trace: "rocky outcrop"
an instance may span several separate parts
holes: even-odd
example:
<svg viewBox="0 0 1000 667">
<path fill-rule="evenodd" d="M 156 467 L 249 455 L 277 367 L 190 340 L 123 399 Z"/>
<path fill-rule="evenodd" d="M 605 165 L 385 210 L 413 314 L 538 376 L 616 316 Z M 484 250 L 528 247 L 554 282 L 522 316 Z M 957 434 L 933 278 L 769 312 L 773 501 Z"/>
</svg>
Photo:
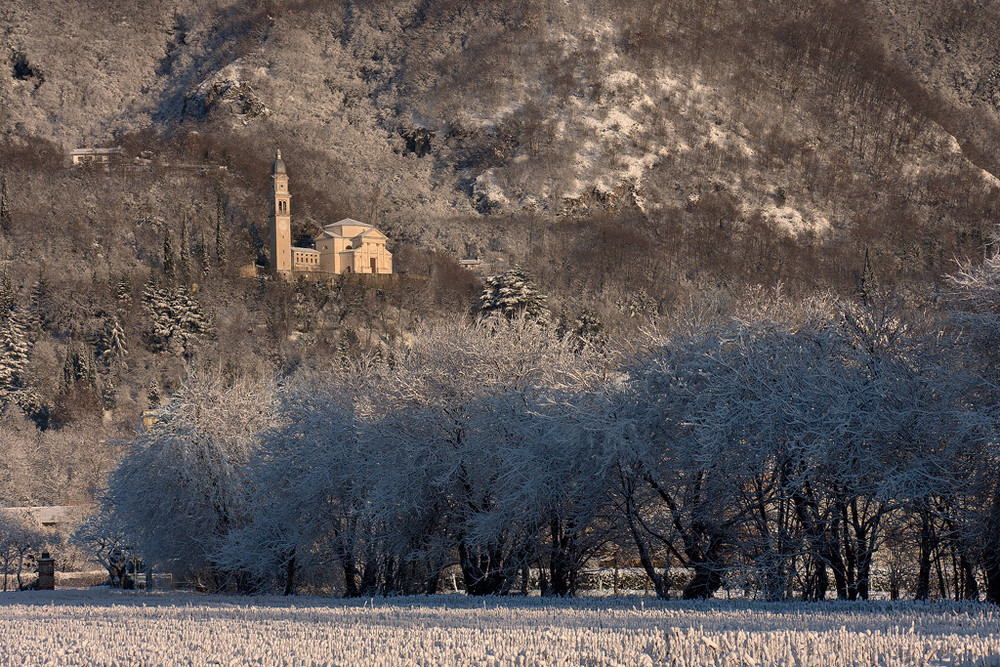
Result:
<svg viewBox="0 0 1000 667">
<path fill-rule="evenodd" d="M 242 76 L 242 68 L 239 63 L 233 63 L 202 82 L 194 91 L 185 96 L 184 114 L 197 120 L 202 120 L 214 113 L 224 113 L 239 123 L 246 124 L 257 118 L 269 116 L 270 112 L 253 88 Z"/>
</svg>

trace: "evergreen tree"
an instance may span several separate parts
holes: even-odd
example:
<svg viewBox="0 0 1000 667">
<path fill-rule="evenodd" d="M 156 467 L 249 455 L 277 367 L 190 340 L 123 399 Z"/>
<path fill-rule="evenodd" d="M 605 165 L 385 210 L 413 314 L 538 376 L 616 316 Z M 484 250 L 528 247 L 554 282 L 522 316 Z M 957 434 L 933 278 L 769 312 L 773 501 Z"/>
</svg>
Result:
<svg viewBox="0 0 1000 667">
<path fill-rule="evenodd" d="M 178 287 L 173 291 L 172 304 L 178 326 L 177 333 L 181 346 L 185 352 L 189 351 L 197 340 L 211 334 L 213 329 L 208 318 L 190 290 L 185 287 Z"/>
<path fill-rule="evenodd" d="M 510 319 L 523 316 L 527 320 L 545 323 L 549 321 L 550 314 L 545 304 L 547 298 L 539 293 L 533 282 L 522 269 L 515 267 L 499 275 L 487 277 L 485 287 L 480 298 L 480 310 L 483 315 L 499 314 Z"/>
<path fill-rule="evenodd" d="M 161 287 L 151 280 L 144 291 L 143 302 L 150 314 L 150 327 L 149 336 L 153 349 L 160 351 L 168 351 L 174 355 L 189 354 L 198 340 L 211 334 L 213 330 L 210 321 L 189 289 L 182 285 L 171 288 Z"/>
<path fill-rule="evenodd" d="M 96 372 L 93 361 L 94 357 L 88 346 L 74 343 L 69 346 L 63 368 L 63 387 L 69 387 L 79 381 L 92 387 L 96 387 Z"/>
<path fill-rule="evenodd" d="M 879 284 L 870 259 L 869 251 L 866 247 L 863 272 L 858 282 L 857 294 L 863 303 L 868 304 L 879 288 Z"/>
<path fill-rule="evenodd" d="M 54 319 L 53 313 L 54 309 L 52 302 L 52 286 L 46 274 L 41 272 L 37 281 L 33 286 L 30 295 L 30 307 L 31 325 L 36 331 L 49 329 L 53 323 Z"/>
<path fill-rule="evenodd" d="M 15 298 L 16 296 L 13 282 L 5 269 L 0 275 L 0 318 L 10 314 L 13 310 L 15 305 Z"/>
<path fill-rule="evenodd" d="M 0 230 L 4 233 L 9 233 L 12 228 L 12 219 L 10 207 L 8 187 L 7 180 L 5 175 L 0 175 Z"/>
<path fill-rule="evenodd" d="M 226 259 L 226 252 L 222 229 L 224 216 L 223 195 L 221 189 L 217 189 L 216 219 L 215 236 L 215 249 L 217 266 L 221 269 L 225 269 Z"/>
<path fill-rule="evenodd" d="M 150 315 L 150 325 L 149 336 L 152 348 L 158 351 L 166 350 L 175 329 L 175 321 L 172 311 L 168 291 L 157 284 L 155 280 L 151 279 L 144 289 L 142 296 L 143 303 Z"/>
<path fill-rule="evenodd" d="M 111 321 L 110 325 L 101 337 L 99 358 L 107 367 L 112 368 L 124 366 L 125 360 L 128 354 L 127 343 L 124 329 L 116 316 Z"/>
<path fill-rule="evenodd" d="M 199 236 L 198 246 L 200 254 L 201 264 L 201 274 L 204 276 L 210 272 L 211 264 L 211 260 L 209 251 L 204 234 L 202 232 Z"/>
<path fill-rule="evenodd" d="M 0 410 L 13 400 L 18 399 L 18 394 L 24 390 L 24 376 L 28 363 L 28 354 L 30 347 L 26 329 L 15 311 L 0 314 Z"/>
<path fill-rule="evenodd" d="M 163 256 L 163 264 L 164 274 L 168 281 L 172 282 L 176 277 L 176 272 L 175 268 L 174 257 L 169 229 L 165 229 Z"/>
<path fill-rule="evenodd" d="M 186 211 L 182 214 L 179 244 L 180 271 L 181 281 L 187 283 L 190 278 L 190 257 L 188 239 L 188 212 Z"/>
<path fill-rule="evenodd" d="M 131 300 L 132 296 L 132 291 L 131 278 L 127 272 L 123 272 L 117 281 L 115 287 L 115 297 L 118 301 L 123 302 Z"/>
</svg>

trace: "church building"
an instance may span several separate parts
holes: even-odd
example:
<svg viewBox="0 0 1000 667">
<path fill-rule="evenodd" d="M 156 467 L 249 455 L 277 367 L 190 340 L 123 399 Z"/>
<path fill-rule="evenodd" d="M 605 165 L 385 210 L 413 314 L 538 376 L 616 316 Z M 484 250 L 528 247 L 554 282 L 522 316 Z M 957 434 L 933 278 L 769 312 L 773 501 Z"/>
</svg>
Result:
<svg viewBox="0 0 1000 667">
<path fill-rule="evenodd" d="M 271 242 L 271 270 L 274 275 L 289 280 L 301 277 L 311 280 L 324 280 L 343 273 L 392 274 L 392 254 L 386 249 L 387 237 L 372 226 L 349 218 L 325 225 L 315 237 L 315 248 L 291 246 L 291 225 L 289 181 L 286 168 L 279 149 L 272 167 L 273 193 L 273 209 L 270 222 Z"/>
</svg>

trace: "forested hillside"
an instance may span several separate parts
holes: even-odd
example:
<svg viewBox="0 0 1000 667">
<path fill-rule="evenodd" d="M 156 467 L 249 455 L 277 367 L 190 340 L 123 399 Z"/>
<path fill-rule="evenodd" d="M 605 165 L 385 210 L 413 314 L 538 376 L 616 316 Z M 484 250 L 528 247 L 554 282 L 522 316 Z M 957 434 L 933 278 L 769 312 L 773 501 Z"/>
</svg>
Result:
<svg viewBox="0 0 1000 667">
<path fill-rule="evenodd" d="M 88 502 L 146 411 L 166 406 L 193 370 L 268 384 L 323 365 L 400 360 L 434 322 L 475 317 L 487 276 L 518 267 L 545 301 L 544 320 L 565 344 L 604 350 L 606 369 L 638 352 L 641 331 L 679 337 L 750 312 L 745 304 L 773 298 L 793 313 L 816 299 L 888 298 L 902 311 L 940 318 L 942 276 L 992 253 L 1000 205 L 1000 10 L 978 1 L 843 0 L 587 1 L 279 0 L 14 0 L 0 4 L 0 351 L 0 438 L 10 455 L 0 462 L 0 503 L 9 504 Z M 339 280 L 330 286 L 240 277 L 255 263 L 266 276 L 269 168 L 278 147 L 289 167 L 293 233 L 304 240 L 322 224 L 349 216 L 375 224 L 389 236 L 398 276 L 383 281 Z M 70 168 L 67 151 L 83 146 L 122 146 L 122 158 L 107 168 Z M 463 257 L 483 260 L 479 274 L 458 266 Z"/>
</svg>

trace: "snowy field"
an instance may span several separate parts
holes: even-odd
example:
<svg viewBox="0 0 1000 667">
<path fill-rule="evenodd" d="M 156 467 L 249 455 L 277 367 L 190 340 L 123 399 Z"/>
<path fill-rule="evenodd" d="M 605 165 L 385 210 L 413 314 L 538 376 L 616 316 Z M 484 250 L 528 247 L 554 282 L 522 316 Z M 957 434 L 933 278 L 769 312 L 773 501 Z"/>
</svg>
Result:
<svg viewBox="0 0 1000 667">
<path fill-rule="evenodd" d="M 239 598 L 177 593 L 126 593 L 95 589 L 0 594 L 0 665 L 402 665 L 425 666 L 511 665 L 649 666 L 654 665 L 868 665 L 1000 665 L 1000 614 L 994 607 L 947 604 L 881 603 L 800 605 L 733 602 L 689 603 L 610 599 L 544 602 L 539 599 L 472 599 L 461 596 L 344 601 L 319 598 Z"/>
</svg>

